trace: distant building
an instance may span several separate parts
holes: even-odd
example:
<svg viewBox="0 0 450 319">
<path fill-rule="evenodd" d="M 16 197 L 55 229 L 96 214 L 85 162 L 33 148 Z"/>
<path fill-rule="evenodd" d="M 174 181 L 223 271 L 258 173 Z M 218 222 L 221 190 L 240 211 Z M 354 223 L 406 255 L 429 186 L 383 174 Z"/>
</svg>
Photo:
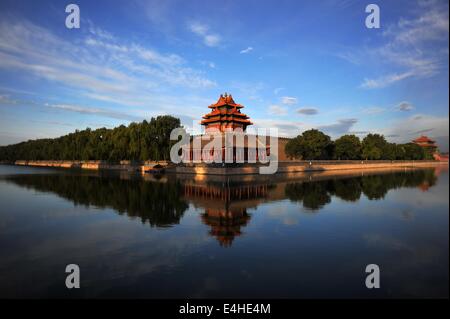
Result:
<svg viewBox="0 0 450 319">
<path fill-rule="evenodd" d="M 426 149 L 431 153 L 429 154 L 433 154 L 434 159 L 440 161 L 448 161 L 448 154 L 444 155 L 444 154 L 439 153 L 438 148 L 436 141 L 426 136 L 423 135 L 418 138 L 414 139 L 412 142 Z"/>
<path fill-rule="evenodd" d="M 433 153 L 437 150 L 437 146 L 435 141 L 426 136 L 423 135 L 418 138 L 414 139 L 412 142 L 422 147 L 430 149 L 432 152 Z"/>
<path fill-rule="evenodd" d="M 433 154 L 435 160 L 443 162 L 448 162 L 449 160 L 449 156 L 448 152 L 447 154 L 434 153 L 436 154 Z"/>
</svg>

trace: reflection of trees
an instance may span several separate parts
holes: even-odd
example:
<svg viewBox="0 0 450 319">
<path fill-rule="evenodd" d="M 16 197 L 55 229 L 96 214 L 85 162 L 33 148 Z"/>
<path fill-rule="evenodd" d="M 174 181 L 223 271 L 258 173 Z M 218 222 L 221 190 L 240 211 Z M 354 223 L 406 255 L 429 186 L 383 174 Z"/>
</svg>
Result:
<svg viewBox="0 0 450 319">
<path fill-rule="evenodd" d="M 387 176 L 381 175 L 382 176 L 376 175 L 370 176 L 363 176 L 361 179 L 361 185 L 364 195 L 370 200 L 374 200 L 383 199 L 390 188 L 396 188 L 392 186 L 392 182 L 387 181 L 391 179 L 390 175 L 385 175 Z"/>
<path fill-rule="evenodd" d="M 405 179 L 405 183 L 404 186 L 407 187 L 414 187 L 419 186 L 419 187 L 424 184 L 426 184 L 430 187 L 434 186 L 435 185 L 437 181 L 437 177 L 434 170 L 424 170 L 419 172 L 422 174 L 416 174 L 412 176 L 408 179 Z"/>
<path fill-rule="evenodd" d="M 110 177 L 102 178 L 94 176 L 64 175 L 55 174 L 53 175 L 23 175 L 7 178 L 12 182 L 18 185 L 44 192 L 52 192 L 79 205 L 93 205 L 102 208 L 112 208 L 116 210 L 121 214 L 125 213 L 131 217 L 139 217 L 143 223 L 147 222 L 153 226 L 167 226 L 178 223 L 184 212 L 188 206 L 186 202 L 181 199 L 181 184 L 173 182 L 164 183 L 152 182 L 147 182 L 141 179 L 122 179 Z"/>
<path fill-rule="evenodd" d="M 364 193 L 370 200 L 377 199 L 383 199 L 389 190 L 404 187 L 421 187 L 424 183 L 429 187 L 435 185 L 437 178 L 435 175 L 433 170 L 418 170 L 414 171 L 402 172 L 392 174 L 380 175 L 366 176 L 362 177 L 362 188 Z"/>
<path fill-rule="evenodd" d="M 290 200 L 294 201 L 303 202 L 304 207 L 312 210 L 316 210 L 331 202 L 331 198 L 328 192 L 328 183 L 331 181 L 316 181 L 318 182 L 313 182 L 293 183 L 287 184 L 285 190 L 286 195 Z"/>
<path fill-rule="evenodd" d="M 433 169 L 429 170 L 417 170 L 378 175 L 370 175 L 358 177 L 320 181 L 290 183 L 286 185 L 285 194 L 292 201 L 301 202 L 306 209 L 316 210 L 331 202 L 331 194 L 345 201 L 358 201 L 362 193 L 370 200 L 376 200 L 383 199 L 389 190 L 404 187 L 420 187 L 423 191 L 436 184 L 437 177 L 435 175 Z"/>
<path fill-rule="evenodd" d="M 437 178 L 432 170 L 412 170 L 380 175 L 368 175 L 356 177 L 315 181 L 292 182 L 287 184 L 284 189 L 269 183 L 255 185 L 251 183 L 237 184 L 199 185 L 195 183 L 182 185 L 180 182 L 170 179 L 166 183 L 145 181 L 139 178 L 127 178 L 121 179 L 109 176 L 103 177 L 88 175 L 55 174 L 47 175 L 18 175 L 5 178 L 20 186 L 46 192 L 52 192 L 79 205 L 92 205 L 102 208 L 113 208 L 121 214 L 140 218 L 143 223 L 147 222 L 153 226 L 168 226 L 179 222 L 190 202 L 205 209 L 204 222 L 212 227 L 211 234 L 228 244 L 233 234 L 240 235 L 241 227 L 246 225 L 250 216 L 246 213 L 249 208 L 254 208 L 269 198 L 287 198 L 292 201 L 299 202 L 307 209 L 316 210 L 331 202 L 331 195 L 346 201 L 358 201 L 362 193 L 370 200 L 383 199 L 390 189 L 405 187 L 418 187 L 424 191 L 436 184 Z M 281 190 L 279 195 L 277 189 Z"/>
<path fill-rule="evenodd" d="M 354 202 L 359 200 L 361 195 L 362 189 L 360 181 L 356 178 L 349 178 L 347 179 L 341 179 L 335 180 L 330 183 L 334 187 L 332 194 L 346 201 Z"/>
</svg>

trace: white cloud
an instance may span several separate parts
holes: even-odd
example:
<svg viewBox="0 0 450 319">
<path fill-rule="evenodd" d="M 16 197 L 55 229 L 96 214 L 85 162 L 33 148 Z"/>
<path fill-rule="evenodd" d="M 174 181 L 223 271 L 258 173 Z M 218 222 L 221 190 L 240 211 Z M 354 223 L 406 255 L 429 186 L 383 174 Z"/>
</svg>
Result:
<svg viewBox="0 0 450 319">
<path fill-rule="evenodd" d="M 91 35 L 84 40 L 85 46 L 81 46 L 62 39 L 45 29 L 26 21 L 9 22 L 3 21 L 0 25 L 0 68 L 18 69 L 32 74 L 39 77 L 92 91 L 112 92 L 114 93 L 136 91 L 141 88 L 144 93 L 150 85 L 159 86 L 163 83 L 171 85 L 194 88 L 199 87 L 211 87 L 215 85 L 213 81 L 206 79 L 201 72 L 186 66 L 186 60 L 175 54 L 163 54 L 152 49 L 133 43 L 121 43 L 115 40 L 111 41 L 106 40 L 104 36 L 100 38 L 95 38 Z"/>
<path fill-rule="evenodd" d="M 292 105 L 297 104 L 298 101 L 297 98 L 293 97 L 285 96 L 281 98 L 281 103 L 287 105 Z"/>
<path fill-rule="evenodd" d="M 369 107 L 362 110 L 362 113 L 365 114 L 371 115 L 378 114 L 382 113 L 386 111 L 386 109 L 381 107 Z"/>
<path fill-rule="evenodd" d="M 407 79 L 417 79 L 431 77 L 448 68 L 448 45 L 449 25 L 448 4 L 444 1 L 431 1 L 421 4 L 421 10 L 412 18 L 400 18 L 396 24 L 387 25 L 383 33 L 383 44 L 378 47 L 371 47 L 360 49 L 354 49 L 349 53 L 344 52 L 336 55 L 354 64 L 368 64 L 380 66 L 384 64 L 384 69 L 388 68 L 394 71 L 390 73 L 365 79 L 359 87 L 369 89 L 377 89 L 386 87 Z"/>
<path fill-rule="evenodd" d="M 6 94 L 0 94 L 0 105 L 12 105 L 17 103 L 17 101 L 10 98 L 10 95 Z"/>
<path fill-rule="evenodd" d="M 189 25 L 191 31 L 198 35 L 206 35 L 208 30 L 208 27 L 205 25 L 201 24 L 197 22 L 194 22 Z"/>
<path fill-rule="evenodd" d="M 2 57 L 0 67 L 21 69 L 32 73 L 36 76 L 63 82 L 68 85 L 79 85 L 89 90 L 96 90 L 129 91 L 131 86 L 138 85 L 143 82 L 141 78 L 148 74 L 152 75 L 152 80 L 146 79 L 144 83 L 152 83 L 165 82 L 172 85 L 183 85 L 189 87 L 215 85 L 212 81 L 202 78 L 201 72 L 197 71 L 185 66 L 185 61 L 176 54 L 162 54 L 154 50 L 135 44 L 122 44 L 89 37 L 85 40 L 86 47 L 80 47 L 57 37 L 42 28 L 25 21 L 17 24 L 12 27 L 3 22 L 0 26 L 0 53 Z"/>
<path fill-rule="evenodd" d="M 217 35 L 206 35 L 204 38 L 204 43 L 208 46 L 213 47 L 217 46 L 220 42 L 220 37 Z"/>
<path fill-rule="evenodd" d="M 441 116 L 434 116 L 422 114 L 416 114 L 404 119 L 397 120 L 386 128 L 379 130 L 386 136 L 392 136 L 391 141 L 401 143 L 409 142 L 418 136 L 425 133 L 432 138 L 437 139 L 441 143 L 439 146 L 441 150 L 448 151 L 449 123 L 448 115 L 443 117 Z"/>
<path fill-rule="evenodd" d="M 274 94 L 276 95 L 280 94 L 278 93 L 285 89 L 286 88 L 279 87 L 274 89 Z"/>
<path fill-rule="evenodd" d="M 263 118 L 256 118 L 252 120 L 255 124 L 253 128 L 255 129 L 260 128 L 274 128 L 278 129 L 279 136 L 289 137 L 293 137 L 298 135 L 301 131 L 305 129 L 303 123 L 299 122 L 282 120 L 278 120 Z"/>
<path fill-rule="evenodd" d="M 164 55 L 159 53 L 154 50 L 144 48 L 138 45 L 133 45 L 127 50 L 129 51 L 136 52 L 140 57 L 146 61 L 162 66 L 174 66 L 182 64 L 185 61 L 181 57 L 175 54 L 168 54 Z"/>
<path fill-rule="evenodd" d="M 221 41 L 221 37 L 217 34 L 211 33 L 209 32 L 209 28 L 207 25 L 197 22 L 193 22 L 188 25 L 190 26 L 189 27 L 190 31 L 199 36 L 203 39 L 203 43 L 208 46 L 210 47 L 214 47 L 219 45 Z"/>
<path fill-rule="evenodd" d="M 425 42 L 440 40 L 448 34 L 449 30 L 448 10 L 446 10 L 445 2 L 437 3 L 439 2 L 430 2 L 427 4 L 424 3 L 424 8 L 420 11 L 421 15 L 414 19 L 400 18 L 396 25 L 392 25 L 384 31 L 383 35 L 392 37 L 393 44 L 399 44 L 418 45 Z"/>
<path fill-rule="evenodd" d="M 335 136 L 339 136 L 343 134 L 348 133 L 353 126 L 358 122 L 358 120 L 353 118 L 348 118 L 350 119 L 341 119 L 339 120 L 335 123 L 324 125 L 318 126 L 318 129 Z"/>
<path fill-rule="evenodd" d="M 116 119 L 133 121 L 134 120 L 142 120 L 141 117 L 134 116 L 124 113 L 120 112 L 116 112 L 104 109 L 83 106 L 63 104 L 46 104 L 50 107 L 56 109 L 84 114 L 100 115 Z"/>
<path fill-rule="evenodd" d="M 410 111 L 414 109 L 413 105 L 411 103 L 404 101 L 400 103 L 395 107 L 399 110 L 402 111 Z"/>
<path fill-rule="evenodd" d="M 318 109 L 317 108 L 309 107 L 303 107 L 305 108 L 301 108 L 297 109 L 297 113 L 304 115 L 314 115 L 318 113 Z"/>
<path fill-rule="evenodd" d="M 286 115 L 287 113 L 287 109 L 284 107 L 277 105 L 270 105 L 269 108 L 268 113 L 272 115 Z"/>
<path fill-rule="evenodd" d="M 52 32 L 26 20 L 2 20 L 0 24 L 0 70 L 10 70 L 19 76 L 25 77 L 29 80 L 44 83 L 48 83 L 58 89 L 62 88 L 65 93 L 53 99 L 55 106 L 50 108 L 56 111 L 74 112 L 124 120 L 137 120 L 160 114 L 173 114 L 175 109 L 186 113 L 185 104 L 193 105 L 189 112 L 201 117 L 201 107 L 210 103 L 209 99 L 195 96 L 196 90 L 214 87 L 216 83 L 207 78 L 203 71 L 191 68 L 186 60 L 177 54 L 161 52 L 141 44 L 118 38 L 104 31 L 93 27 L 81 31 L 81 38 L 71 41 L 59 37 Z M 73 104 L 93 105 L 107 102 L 107 107 L 94 107 L 78 106 Z M 23 103 L 24 106 L 46 107 L 41 103 L 35 104 Z M 176 95 L 190 92 L 181 99 Z M 77 102 L 82 98 L 84 102 Z"/>
<path fill-rule="evenodd" d="M 173 17 L 169 16 L 174 12 L 178 12 L 174 8 L 175 3 L 172 1 L 148 0 L 143 1 L 135 1 L 140 8 L 150 23 L 154 25 L 155 29 L 158 29 L 158 31 L 164 33 L 165 35 L 169 35 L 173 29 Z"/>
<path fill-rule="evenodd" d="M 210 61 L 200 61 L 200 64 L 205 65 L 211 68 L 212 69 L 216 68 L 216 64 L 214 62 Z"/>
<path fill-rule="evenodd" d="M 251 82 L 237 81 L 233 81 L 230 86 L 233 90 L 234 89 L 238 90 L 239 95 L 248 98 L 248 99 L 262 102 L 261 95 L 260 97 L 261 91 L 265 88 L 265 84 L 261 82 L 257 82 L 255 83 Z"/>
<path fill-rule="evenodd" d="M 107 40 L 111 40 L 115 39 L 113 35 L 110 33 L 96 26 L 90 21 L 89 22 L 90 26 L 89 27 L 89 32 L 95 36 L 99 38 L 102 38 Z"/>
<path fill-rule="evenodd" d="M 240 54 L 246 54 L 252 51 L 253 51 L 253 47 L 249 47 L 251 46 L 247 47 L 247 48 L 240 51 Z"/>
<path fill-rule="evenodd" d="M 360 86 L 362 88 L 373 89 L 386 87 L 394 83 L 405 79 L 413 76 L 415 74 L 414 73 L 410 71 L 405 73 L 397 74 L 398 73 L 391 74 L 374 79 L 370 79 L 366 78 Z"/>
</svg>

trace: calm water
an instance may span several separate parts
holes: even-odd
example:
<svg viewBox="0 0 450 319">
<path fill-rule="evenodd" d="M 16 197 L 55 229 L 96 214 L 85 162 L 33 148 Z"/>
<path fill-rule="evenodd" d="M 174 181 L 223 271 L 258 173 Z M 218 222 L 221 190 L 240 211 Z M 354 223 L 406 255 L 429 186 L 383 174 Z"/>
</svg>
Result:
<svg viewBox="0 0 450 319">
<path fill-rule="evenodd" d="M 240 297 L 310 298 L 322 297 L 449 297 L 449 181 L 447 168 L 392 172 L 357 172 L 351 176 L 328 177 L 324 174 L 265 178 L 246 177 L 242 180 L 220 178 L 192 181 L 190 176 L 137 177 L 133 175 L 4 166 L 0 166 L 0 297 L 149 297 L 153 298 Z M 381 289 L 369 291 L 365 286 L 365 266 L 372 263 L 379 265 L 381 272 Z M 79 264 L 81 271 L 81 289 L 68 290 L 65 286 L 65 266 L 72 263 Z"/>
</svg>

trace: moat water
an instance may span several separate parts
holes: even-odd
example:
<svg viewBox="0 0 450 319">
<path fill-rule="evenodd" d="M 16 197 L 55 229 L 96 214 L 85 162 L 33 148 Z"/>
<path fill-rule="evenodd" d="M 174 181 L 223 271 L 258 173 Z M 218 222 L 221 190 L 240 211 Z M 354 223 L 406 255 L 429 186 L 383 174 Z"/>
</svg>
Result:
<svg viewBox="0 0 450 319">
<path fill-rule="evenodd" d="M 390 171 L 364 171 L 333 175 L 321 173 L 312 175 L 231 178 L 179 176 L 139 176 L 121 173 L 91 172 L 72 170 L 20 167 L 0 165 L 0 298 L 96 298 L 109 297 L 132 298 L 239 298 L 260 297 L 283 298 L 338 298 L 449 297 L 449 180 L 447 166 L 430 169 Z M 67 264 L 77 264 L 80 268 L 80 289 L 67 289 L 65 268 Z M 370 263 L 380 267 L 380 289 L 367 289 L 365 268 Z"/>
</svg>

